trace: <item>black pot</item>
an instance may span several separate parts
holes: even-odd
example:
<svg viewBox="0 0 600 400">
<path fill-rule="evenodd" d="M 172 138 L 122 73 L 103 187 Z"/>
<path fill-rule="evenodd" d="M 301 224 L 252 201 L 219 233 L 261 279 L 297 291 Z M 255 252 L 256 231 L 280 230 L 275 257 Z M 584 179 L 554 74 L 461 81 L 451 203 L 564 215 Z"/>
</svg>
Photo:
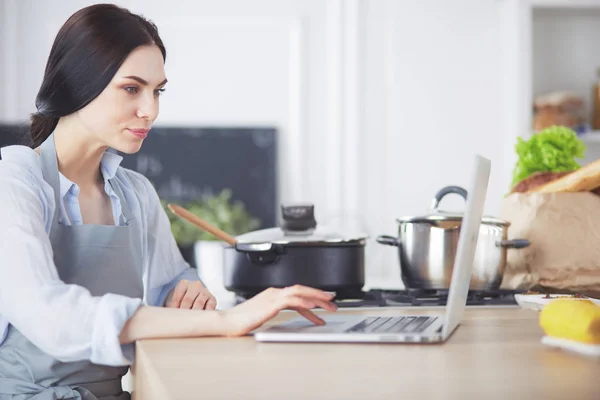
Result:
<svg viewBox="0 0 600 400">
<path fill-rule="evenodd" d="M 332 230 L 316 226 L 314 215 L 314 208 L 311 204 L 300 206 L 282 206 L 283 222 L 282 228 L 272 228 L 253 232 L 237 237 L 238 243 L 234 246 L 224 247 L 224 284 L 225 288 L 243 297 L 250 297 L 270 287 L 280 288 L 300 284 L 328 291 L 335 291 L 340 296 L 351 296 L 361 291 L 365 281 L 364 267 L 366 235 L 342 235 Z"/>
</svg>

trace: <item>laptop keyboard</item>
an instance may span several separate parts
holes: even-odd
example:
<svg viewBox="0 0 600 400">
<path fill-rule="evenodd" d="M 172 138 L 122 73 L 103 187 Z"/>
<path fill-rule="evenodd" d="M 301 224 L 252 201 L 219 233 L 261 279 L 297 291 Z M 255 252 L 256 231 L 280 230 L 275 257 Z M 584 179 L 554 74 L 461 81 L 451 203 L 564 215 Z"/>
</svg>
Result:
<svg viewBox="0 0 600 400">
<path fill-rule="evenodd" d="M 404 317 L 371 317 L 367 318 L 356 325 L 348 329 L 346 332 L 351 333 L 420 333 L 426 330 L 438 317 L 416 316 L 406 316 Z"/>
</svg>

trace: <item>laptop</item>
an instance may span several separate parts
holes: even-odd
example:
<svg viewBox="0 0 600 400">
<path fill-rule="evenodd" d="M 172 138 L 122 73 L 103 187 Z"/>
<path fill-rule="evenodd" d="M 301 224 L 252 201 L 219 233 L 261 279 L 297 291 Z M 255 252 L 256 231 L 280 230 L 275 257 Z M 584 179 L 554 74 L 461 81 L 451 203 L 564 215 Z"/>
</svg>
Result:
<svg viewBox="0 0 600 400">
<path fill-rule="evenodd" d="M 398 315 L 394 316 L 329 314 L 321 317 L 325 320 L 326 325 L 316 325 L 302 317 L 297 317 L 283 323 L 254 331 L 254 339 L 261 342 L 345 342 L 410 343 L 443 343 L 448 339 L 460 324 L 465 310 L 475 253 L 487 190 L 491 166 L 491 161 L 481 156 L 475 155 L 475 166 L 468 193 L 465 211 L 461 227 L 448 297 L 444 315 Z"/>
</svg>

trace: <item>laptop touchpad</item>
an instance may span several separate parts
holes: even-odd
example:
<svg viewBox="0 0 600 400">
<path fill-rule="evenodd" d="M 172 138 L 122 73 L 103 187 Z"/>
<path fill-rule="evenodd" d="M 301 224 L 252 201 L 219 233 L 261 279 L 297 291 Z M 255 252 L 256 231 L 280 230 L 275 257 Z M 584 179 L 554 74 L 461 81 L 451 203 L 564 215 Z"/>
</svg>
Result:
<svg viewBox="0 0 600 400">
<path fill-rule="evenodd" d="M 267 329 L 268 332 L 283 332 L 306 333 L 329 333 L 342 332 L 345 330 L 361 321 L 364 317 L 355 318 L 351 317 L 344 317 L 340 318 L 331 317 L 325 318 L 326 324 L 324 325 L 317 325 L 303 318 L 295 318 L 291 320 L 275 326 L 273 326 Z"/>
</svg>

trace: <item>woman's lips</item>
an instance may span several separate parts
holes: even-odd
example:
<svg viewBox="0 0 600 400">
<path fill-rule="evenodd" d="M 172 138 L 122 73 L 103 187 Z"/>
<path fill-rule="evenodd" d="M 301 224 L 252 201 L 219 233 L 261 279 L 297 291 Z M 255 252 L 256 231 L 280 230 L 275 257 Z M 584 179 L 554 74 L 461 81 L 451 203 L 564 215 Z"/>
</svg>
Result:
<svg viewBox="0 0 600 400">
<path fill-rule="evenodd" d="M 145 139 L 146 138 L 149 131 L 148 129 L 126 129 L 129 131 L 135 136 L 141 139 Z"/>
</svg>

